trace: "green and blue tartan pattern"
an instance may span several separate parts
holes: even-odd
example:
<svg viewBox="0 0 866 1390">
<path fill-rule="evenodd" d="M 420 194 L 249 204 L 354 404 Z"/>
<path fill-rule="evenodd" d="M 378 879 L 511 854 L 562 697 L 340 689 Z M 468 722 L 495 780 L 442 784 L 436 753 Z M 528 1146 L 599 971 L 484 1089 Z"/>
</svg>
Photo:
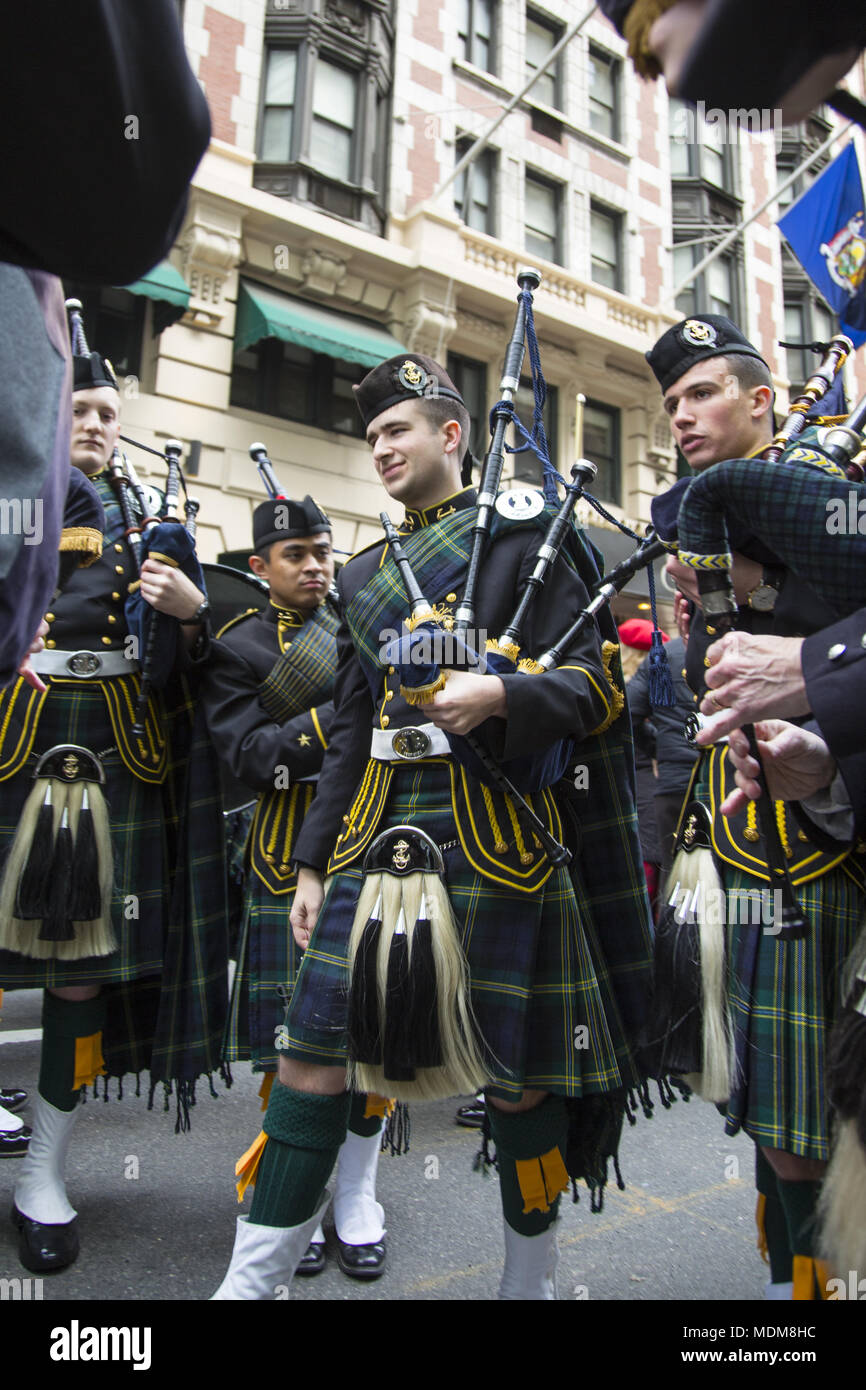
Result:
<svg viewBox="0 0 866 1390">
<path fill-rule="evenodd" d="M 174 732 L 172 762 L 164 785 L 145 784 L 128 772 L 116 753 L 103 758 L 115 867 L 112 924 L 119 947 L 111 956 L 73 962 L 37 961 L 6 951 L 0 953 L 0 986 L 10 989 L 95 983 L 103 986 L 109 1006 L 102 1044 L 108 1076 L 149 1069 L 152 1082 L 190 1081 L 218 1070 L 226 1010 L 227 934 L 225 916 L 225 864 L 216 766 L 201 718 L 194 712 L 185 681 L 173 682 L 164 694 L 168 721 Z M 75 742 L 99 752 L 114 745 L 113 733 L 103 695 L 97 686 L 53 684 L 42 710 L 34 748 L 37 754 L 57 743 Z M 30 787 L 33 756 L 23 770 L 4 785 L 0 821 L 0 855 L 5 859 Z M 182 842 L 181 819 L 187 830 Z"/>
<path fill-rule="evenodd" d="M 259 699 L 268 716 L 280 723 L 330 699 L 337 665 L 336 635 L 340 625 L 339 620 L 327 606 L 322 606 L 313 614 L 277 661 L 260 688 Z"/>
<path fill-rule="evenodd" d="M 693 479 L 683 498 L 678 520 L 678 549 L 696 556 L 714 555 L 731 550 L 727 540 L 727 519 L 741 523 L 750 532 L 760 536 L 784 564 L 812 586 L 822 599 L 843 616 L 866 603 L 866 568 L 863 564 L 862 536 L 846 528 L 837 534 L 828 532 L 828 503 L 839 502 L 847 510 L 849 495 L 866 500 L 866 486 L 829 473 L 812 462 L 785 463 L 789 455 L 797 450 L 821 452 L 816 431 L 810 429 L 773 465 L 760 459 L 730 460 L 715 465 Z"/>
<path fill-rule="evenodd" d="M 445 763 L 412 768 L 397 766 L 381 828 L 408 823 L 418 826 L 445 848 L 446 881 L 470 973 L 472 1004 L 489 1053 L 491 1085 L 502 1097 L 515 1099 L 529 1086 L 581 1097 L 616 1090 L 633 1082 L 631 1054 L 602 946 L 592 923 L 588 924 L 567 871 L 558 869 L 538 894 L 528 897 L 478 875 L 468 863 L 459 844 L 455 846 L 449 770 Z M 359 869 L 335 874 L 310 944 L 303 957 L 288 1013 L 286 1055 L 321 1065 L 344 1065 L 346 1058 L 346 1026 L 348 985 L 347 942 L 363 877 Z"/>
<path fill-rule="evenodd" d="M 866 920 L 866 897 L 842 865 L 795 888 L 810 930 L 802 940 L 782 941 L 762 924 L 741 923 L 736 912 L 728 928 L 727 991 L 736 1060 L 735 1084 L 726 1108 L 726 1133 L 735 1134 L 742 1128 L 759 1144 L 816 1159 L 829 1159 L 829 1118 L 825 1082 L 827 1042 L 842 1002 L 842 969 Z M 766 888 L 766 882 L 715 859 L 724 889 L 737 895 Z M 692 795 L 709 806 L 705 760 Z"/>
</svg>

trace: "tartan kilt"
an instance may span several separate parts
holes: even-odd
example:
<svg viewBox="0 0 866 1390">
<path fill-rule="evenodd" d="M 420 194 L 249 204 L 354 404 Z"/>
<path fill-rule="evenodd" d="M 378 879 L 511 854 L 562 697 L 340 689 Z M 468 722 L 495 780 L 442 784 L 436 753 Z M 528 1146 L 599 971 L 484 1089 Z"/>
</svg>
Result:
<svg viewBox="0 0 866 1390">
<path fill-rule="evenodd" d="M 862 892 L 841 866 L 794 889 L 810 926 L 809 936 L 799 940 L 781 940 L 761 927 L 737 922 L 728 928 L 728 997 L 736 1061 L 736 1083 L 726 1111 L 726 1133 L 735 1134 L 742 1126 L 755 1142 L 806 1157 L 825 1160 L 830 1157 L 830 1135 L 826 1080 L 827 1047 L 831 1029 L 843 1004 L 843 968 L 863 925 L 866 901 Z M 740 870 L 724 864 L 721 876 L 725 889 L 754 889 L 759 882 Z"/>
<path fill-rule="evenodd" d="M 111 920 L 119 950 L 110 955 L 71 961 L 39 960 L 0 949 L 0 987 L 10 989 L 126 981 L 160 973 L 163 963 L 163 924 L 166 915 L 168 885 L 166 836 L 162 786 L 141 781 L 126 768 L 116 750 L 101 759 L 107 777 L 104 792 L 109 814 L 115 873 Z M 0 865 L 4 864 L 16 832 L 22 808 L 33 787 L 32 773 L 39 755 L 56 744 L 75 743 L 97 752 L 115 745 L 116 741 L 101 689 L 84 685 L 52 685 L 40 716 L 34 750 L 21 772 L 0 785 Z M 127 918 L 124 912 L 124 897 L 135 894 L 138 917 Z"/>
<path fill-rule="evenodd" d="M 577 1097 L 616 1090 L 630 1083 L 632 1061 L 604 961 L 585 921 L 567 870 L 557 869 L 540 890 L 528 895 L 481 876 L 470 864 L 455 837 L 449 765 L 444 760 L 435 764 L 396 767 L 379 829 L 409 823 L 426 832 L 443 850 L 447 886 L 470 973 L 472 1006 L 491 1059 L 489 1085 L 502 1098 L 517 1099 L 526 1087 Z M 348 869 L 333 876 L 323 908 L 300 968 L 286 1019 L 285 1054 L 310 1064 L 345 1065 L 347 1052 L 348 940 L 363 876 L 360 869 Z"/>
</svg>

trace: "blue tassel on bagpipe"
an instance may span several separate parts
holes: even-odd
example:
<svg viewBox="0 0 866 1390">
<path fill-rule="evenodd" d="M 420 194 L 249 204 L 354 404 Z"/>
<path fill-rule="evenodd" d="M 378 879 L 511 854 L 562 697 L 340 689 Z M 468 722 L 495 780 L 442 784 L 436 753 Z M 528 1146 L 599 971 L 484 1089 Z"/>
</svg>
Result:
<svg viewBox="0 0 866 1390">
<path fill-rule="evenodd" d="M 150 554 L 170 557 L 197 588 L 206 593 L 206 587 L 202 570 L 195 551 L 195 543 L 183 525 L 178 522 L 161 522 L 142 535 L 140 556 L 142 565 Z M 154 653 L 153 666 L 150 675 L 151 685 L 156 688 L 164 686 L 175 664 L 180 636 L 177 620 L 164 622 L 161 627 L 158 651 Z M 158 613 L 141 596 L 139 587 L 126 600 L 125 615 L 130 635 L 137 639 L 139 659 L 143 660 L 148 648 L 150 625 Z"/>
</svg>

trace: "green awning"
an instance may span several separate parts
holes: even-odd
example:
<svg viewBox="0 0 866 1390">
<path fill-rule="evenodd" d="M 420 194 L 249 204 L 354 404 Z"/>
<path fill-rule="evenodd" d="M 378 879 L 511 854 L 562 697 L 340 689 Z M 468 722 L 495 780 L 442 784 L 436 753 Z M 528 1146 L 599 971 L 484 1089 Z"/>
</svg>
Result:
<svg viewBox="0 0 866 1390">
<path fill-rule="evenodd" d="M 158 335 L 166 328 L 180 319 L 187 309 L 191 295 L 191 289 L 177 270 L 167 260 L 161 262 L 145 275 L 133 283 L 123 287 L 127 292 L 149 298 L 154 301 L 153 314 L 153 335 Z"/>
<path fill-rule="evenodd" d="M 263 339 L 274 338 L 335 358 L 370 367 L 406 350 L 397 339 L 366 321 L 339 314 L 258 286 L 241 282 L 238 301 L 234 352 L 240 353 Z"/>
</svg>

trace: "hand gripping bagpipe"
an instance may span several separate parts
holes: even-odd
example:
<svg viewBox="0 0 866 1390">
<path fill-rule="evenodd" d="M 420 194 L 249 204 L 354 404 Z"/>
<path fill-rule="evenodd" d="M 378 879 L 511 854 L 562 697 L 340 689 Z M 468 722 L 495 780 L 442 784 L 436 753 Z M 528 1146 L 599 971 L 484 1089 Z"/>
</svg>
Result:
<svg viewBox="0 0 866 1390">
<path fill-rule="evenodd" d="M 206 593 L 204 577 L 195 549 L 196 519 L 200 503 L 186 494 L 183 522 L 178 515 L 180 486 L 185 486 L 180 465 L 182 442 L 172 439 L 166 440 L 163 455 L 122 435 L 125 441 L 165 459 L 168 469 L 164 501 L 158 516 L 151 515 L 146 495 L 131 465 L 124 459 L 128 483 L 132 488 L 143 515 L 138 542 L 132 542 L 139 571 L 148 557 L 182 571 L 198 589 Z M 139 652 L 143 653 L 141 664 L 141 684 L 132 732 L 137 737 L 143 737 L 147 706 L 151 693 L 165 685 L 175 665 L 180 639 L 179 620 L 154 609 L 141 597 L 140 586 L 127 599 L 125 611 L 129 632 L 137 639 Z"/>
<path fill-rule="evenodd" d="M 825 430 L 813 449 L 796 443 L 805 426 L 805 412 L 827 386 L 828 369 L 845 358 L 844 347 L 834 340 L 826 361 L 810 381 L 766 454 L 787 466 L 782 472 L 765 458 L 730 460 L 715 465 L 692 480 L 679 510 L 677 547 L 680 559 L 697 571 L 702 607 L 710 634 L 720 637 L 735 627 L 738 609 L 731 580 L 732 556 L 728 535 L 729 524 L 741 524 L 771 547 L 780 564 L 799 574 L 840 617 L 866 603 L 866 570 L 862 540 L 857 534 L 831 536 L 828 521 L 831 506 L 849 506 L 852 490 L 866 497 L 866 488 L 848 477 L 854 456 L 863 447 L 862 432 L 866 426 L 866 396 L 842 425 Z M 782 892 L 781 938 L 798 938 L 809 932 L 789 877 L 771 802 L 762 772 L 758 778 L 763 794 L 756 803 L 759 823 L 772 884 Z M 744 727 L 752 755 L 761 767 L 753 726 Z"/>
<path fill-rule="evenodd" d="M 598 470 L 585 459 L 572 466 L 572 482 L 565 485 L 565 495 L 548 526 L 532 572 L 512 618 L 496 641 L 488 642 L 486 653 L 474 653 L 465 635 L 475 620 L 475 601 L 483 554 L 489 535 L 503 468 L 506 427 L 515 420 L 512 397 L 519 384 L 525 337 L 529 338 L 534 383 L 540 374 L 532 316 L 532 291 L 540 282 L 538 271 L 524 270 L 517 275 L 521 290 L 513 333 L 507 348 L 501 386 L 502 398 L 491 413 L 492 439 L 477 500 L 477 512 L 463 595 L 450 632 L 443 632 L 437 613 L 422 592 L 391 521 L 384 512 L 379 516 L 411 606 L 408 635 L 391 643 L 383 650 L 382 659 L 399 670 L 401 695 L 417 706 L 432 700 L 448 679 L 435 656 L 436 649 L 448 648 L 455 661 L 467 668 L 495 674 L 540 673 L 554 669 L 582 630 L 639 568 L 652 562 L 665 548 L 651 538 L 611 574 L 599 581 L 599 593 L 557 643 L 537 660 L 520 656 L 523 627 L 551 566 L 571 534 L 574 505 Z M 569 863 L 570 855 L 548 833 L 521 794 L 555 784 L 567 769 L 573 752 L 571 740 L 562 740 L 535 756 L 511 760 L 501 767 L 484 745 L 482 727 L 477 733 L 446 735 L 453 754 L 476 778 L 497 787 L 511 798 L 518 816 L 538 839 L 553 865 Z M 519 427 L 528 443 L 541 457 L 546 473 L 551 471 L 540 415 L 544 400 L 543 377 L 541 392 L 536 391 L 536 417 L 533 438 Z M 546 478 L 548 500 L 558 500 L 554 480 Z"/>
</svg>

